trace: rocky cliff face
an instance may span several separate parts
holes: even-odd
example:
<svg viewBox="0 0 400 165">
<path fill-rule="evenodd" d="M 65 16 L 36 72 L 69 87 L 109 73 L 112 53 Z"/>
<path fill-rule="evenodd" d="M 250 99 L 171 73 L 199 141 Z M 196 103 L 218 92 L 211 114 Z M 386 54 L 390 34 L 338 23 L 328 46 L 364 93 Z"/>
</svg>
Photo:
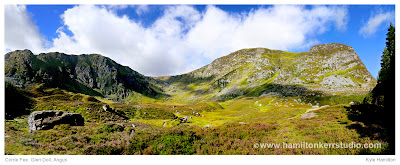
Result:
<svg viewBox="0 0 400 165">
<path fill-rule="evenodd" d="M 236 97 L 242 95 L 252 96 L 271 95 L 287 96 L 310 95 L 321 95 L 354 94 L 365 93 L 375 86 L 376 82 L 353 49 L 349 46 L 341 44 L 334 43 L 313 46 L 309 52 L 297 53 L 293 53 L 276 50 L 271 50 L 263 48 L 245 49 L 240 50 L 215 60 L 210 64 L 199 69 L 186 74 L 175 76 L 158 78 L 160 84 L 163 84 L 168 94 L 175 95 L 179 93 L 184 93 L 188 100 L 195 100 L 199 98 L 216 99 L 216 100 Z"/>
<path fill-rule="evenodd" d="M 318 90 L 328 94 L 333 93 L 356 93 L 369 91 L 371 89 L 376 85 L 376 81 L 368 71 L 355 51 L 349 46 L 334 43 L 336 44 L 325 44 L 313 46 L 308 53 L 301 57 L 291 66 L 289 70 L 285 70 L 285 73 L 278 76 L 274 82 L 282 84 L 297 84 L 305 86 L 313 90 Z"/>
<path fill-rule="evenodd" d="M 80 93 L 103 96 L 115 95 L 119 98 L 124 98 L 130 96 L 130 91 L 134 91 L 149 96 L 153 97 L 161 93 L 160 89 L 148 82 L 146 77 L 127 67 L 118 64 L 114 61 L 106 57 L 97 54 L 83 55 L 68 55 L 56 52 L 52 53 L 42 53 L 38 55 L 34 55 L 30 50 L 19 50 L 10 52 L 5 55 L 5 73 L 6 81 L 10 81 L 21 87 L 28 87 L 33 84 L 42 83 L 49 87 L 57 87 Z"/>
</svg>

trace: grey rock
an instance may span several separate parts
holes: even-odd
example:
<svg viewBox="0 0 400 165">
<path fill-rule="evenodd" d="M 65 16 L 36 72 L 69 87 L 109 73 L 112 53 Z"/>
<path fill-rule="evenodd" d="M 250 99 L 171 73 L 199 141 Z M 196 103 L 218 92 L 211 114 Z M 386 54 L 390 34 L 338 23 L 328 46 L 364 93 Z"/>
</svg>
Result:
<svg viewBox="0 0 400 165">
<path fill-rule="evenodd" d="M 316 113 L 312 112 L 308 113 L 305 113 L 301 115 L 301 118 L 304 119 L 312 118 L 318 116 Z"/>
<path fill-rule="evenodd" d="M 135 130 L 133 128 L 130 132 L 130 137 L 133 137 L 135 133 Z"/>
<path fill-rule="evenodd" d="M 321 106 L 321 108 L 325 108 L 330 106 L 328 105 L 323 105 L 325 106 Z"/>
<path fill-rule="evenodd" d="M 112 110 L 110 106 L 107 104 L 103 106 L 103 110 L 105 111 L 109 111 Z"/>
<path fill-rule="evenodd" d="M 180 119 L 180 123 L 187 123 L 188 117 L 186 116 L 182 118 L 178 118 Z"/>
<path fill-rule="evenodd" d="M 58 111 L 34 111 L 36 112 L 32 112 L 28 119 L 29 128 L 30 132 L 32 132 L 38 130 L 45 130 L 52 129 L 55 125 L 64 124 L 68 124 L 72 126 L 83 126 L 84 124 L 84 119 L 81 115 L 77 113 L 73 113 Z"/>
<path fill-rule="evenodd" d="M 323 79 L 321 84 L 330 86 L 335 87 L 344 86 L 348 85 L 346 86 L 354 86 L 356 85 L 352 80 L 351 78 L 346 78 L 340 75 L 331 75 L 331 76 L 323 78 Z"/>
<path fill-rule="evenodd" d="M 193 111 L 192 114 L 198 117 L 202 116 L 197 112 Z"/>
<path fill-rule="evenodd" d="M 204 128 L 208 128 L 213 126 L 210 124 L 208 124 L 204 126 Z"/>
</svg>

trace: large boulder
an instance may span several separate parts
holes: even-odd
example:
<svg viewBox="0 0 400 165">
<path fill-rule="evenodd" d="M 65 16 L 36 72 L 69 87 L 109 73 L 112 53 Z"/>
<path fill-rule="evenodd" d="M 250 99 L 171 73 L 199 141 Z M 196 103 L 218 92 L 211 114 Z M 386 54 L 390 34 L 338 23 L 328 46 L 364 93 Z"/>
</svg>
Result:
<svg viewBox="0 0 400 165">
<path fill-rule="evenodd" d="M 58 111 L 34 111 L 36 112 L 32 112 L 28 119 L 29 128 L 30 132 L 32 132 L 38 130 L 45 130 L 52 129 L 55 125 L 64 124 L 68 124 L 72 126 L 83 126 L 84 124 L 84 119 L 81 115 L 77 113 L 73 113 Z"/>
</svg>

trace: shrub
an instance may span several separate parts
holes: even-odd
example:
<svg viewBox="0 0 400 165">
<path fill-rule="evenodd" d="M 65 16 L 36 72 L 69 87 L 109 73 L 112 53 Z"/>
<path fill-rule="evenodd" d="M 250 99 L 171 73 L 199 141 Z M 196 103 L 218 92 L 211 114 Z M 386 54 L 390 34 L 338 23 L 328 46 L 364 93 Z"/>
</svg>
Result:
<svg viewBox="0 0 400 165">
<path fill-rule="evenodd" d="M 70 128 L 71 128 L 69 124 L 62 124 L 58 125 L 55 125 L 53 129 L 58 130 L 70 130 Z"/>
<path fill-rule="evenodd" d="M 97 103 L 101 102 L 94 97 L 92 96 L 86 96 L 88 97 L 84 97 L 83 101 L 95 102 L 99 102 Z"/>
<path fill-rule="evenodd" d="M 122 132 L 124 130 L 124 126 L 118 125 L 119 124 L 108 123 L 110 124 L 106 124 L 99 127 L 97 131 L 99 132 L 97 133 L 107 133 L 118 132 Z"/>
<path fill-rule="evenodd" d="M 41 100 L 45 102 L 56 101 L 70 101 L 70 99 L 69 95 L 59 94 L 55 94 L 57 95 L 45 96 L 47 97 L 42 97 Z"/>
<path fill-rule="evenodd" d="M 75 95 L 70 98 L 70 99 L 74 101 L 80 101 L 84 98 L 83 97 L 82 95 Z"/>
<path fill-rule="evenodd" d="M 158 108 L 153 107 L 149 107 L 147 108 L 141 108 L 137 110 L 135 118 L 144 119 L 173 119 L 177 118 L 174 114 L 165 110 Z"/>
</svg>

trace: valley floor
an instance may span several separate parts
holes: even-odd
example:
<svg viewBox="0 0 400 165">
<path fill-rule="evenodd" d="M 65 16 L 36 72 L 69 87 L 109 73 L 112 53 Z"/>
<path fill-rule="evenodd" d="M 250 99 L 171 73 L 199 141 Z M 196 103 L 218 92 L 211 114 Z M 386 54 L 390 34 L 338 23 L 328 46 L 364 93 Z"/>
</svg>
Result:
<svg viewBox="0 0 400 165">
<path fill-rule="evenodd" d="M 156 103 L 136 104 L 110 103 L 114 112 L 106 112 L 101 108 L 104 103 L 92 98 L 65 92 L 61 94 L 46 96 L 36 98 L 37 103 L 32 110 L 60 110 L 81 113 L 85 118 L 85 126 L 79 126 L 59 125 L 50 130 L 40 130 L 29 134 L 28 116 L 24 116 L 11 120 L 6 120 L 5 127 L 5 154 L 118 154 L 259 154 L 385 154 L 389 153 L 384 129 L 376 125 L 368 125 L 362 122 L 351 120 L 348 115 L 349 100 L 359 99 L 364 96 L 352 96 L 336 98 L 274 97 L 267 96 L 251 98 L 245 97 L 223 102 L 211 102 L 188 105 L 178 105 L 170 103 Z M 339 148 L 335 147 L 327 148 L 312 148 L 304 147 L 305 143 L 318 143 L 375 144 L 374 148 Z M 288 144 L 303 144 L 303 147 L 289 147 Z M 280 144 L 280 148 L 269 146 L 262 146 L 266 144 Z M 185 117 L 189 118 L 184 124 L 179 120 Z M 283 144 L 287 144 L 285 148 L 281 148 Z"/>
</svg>

